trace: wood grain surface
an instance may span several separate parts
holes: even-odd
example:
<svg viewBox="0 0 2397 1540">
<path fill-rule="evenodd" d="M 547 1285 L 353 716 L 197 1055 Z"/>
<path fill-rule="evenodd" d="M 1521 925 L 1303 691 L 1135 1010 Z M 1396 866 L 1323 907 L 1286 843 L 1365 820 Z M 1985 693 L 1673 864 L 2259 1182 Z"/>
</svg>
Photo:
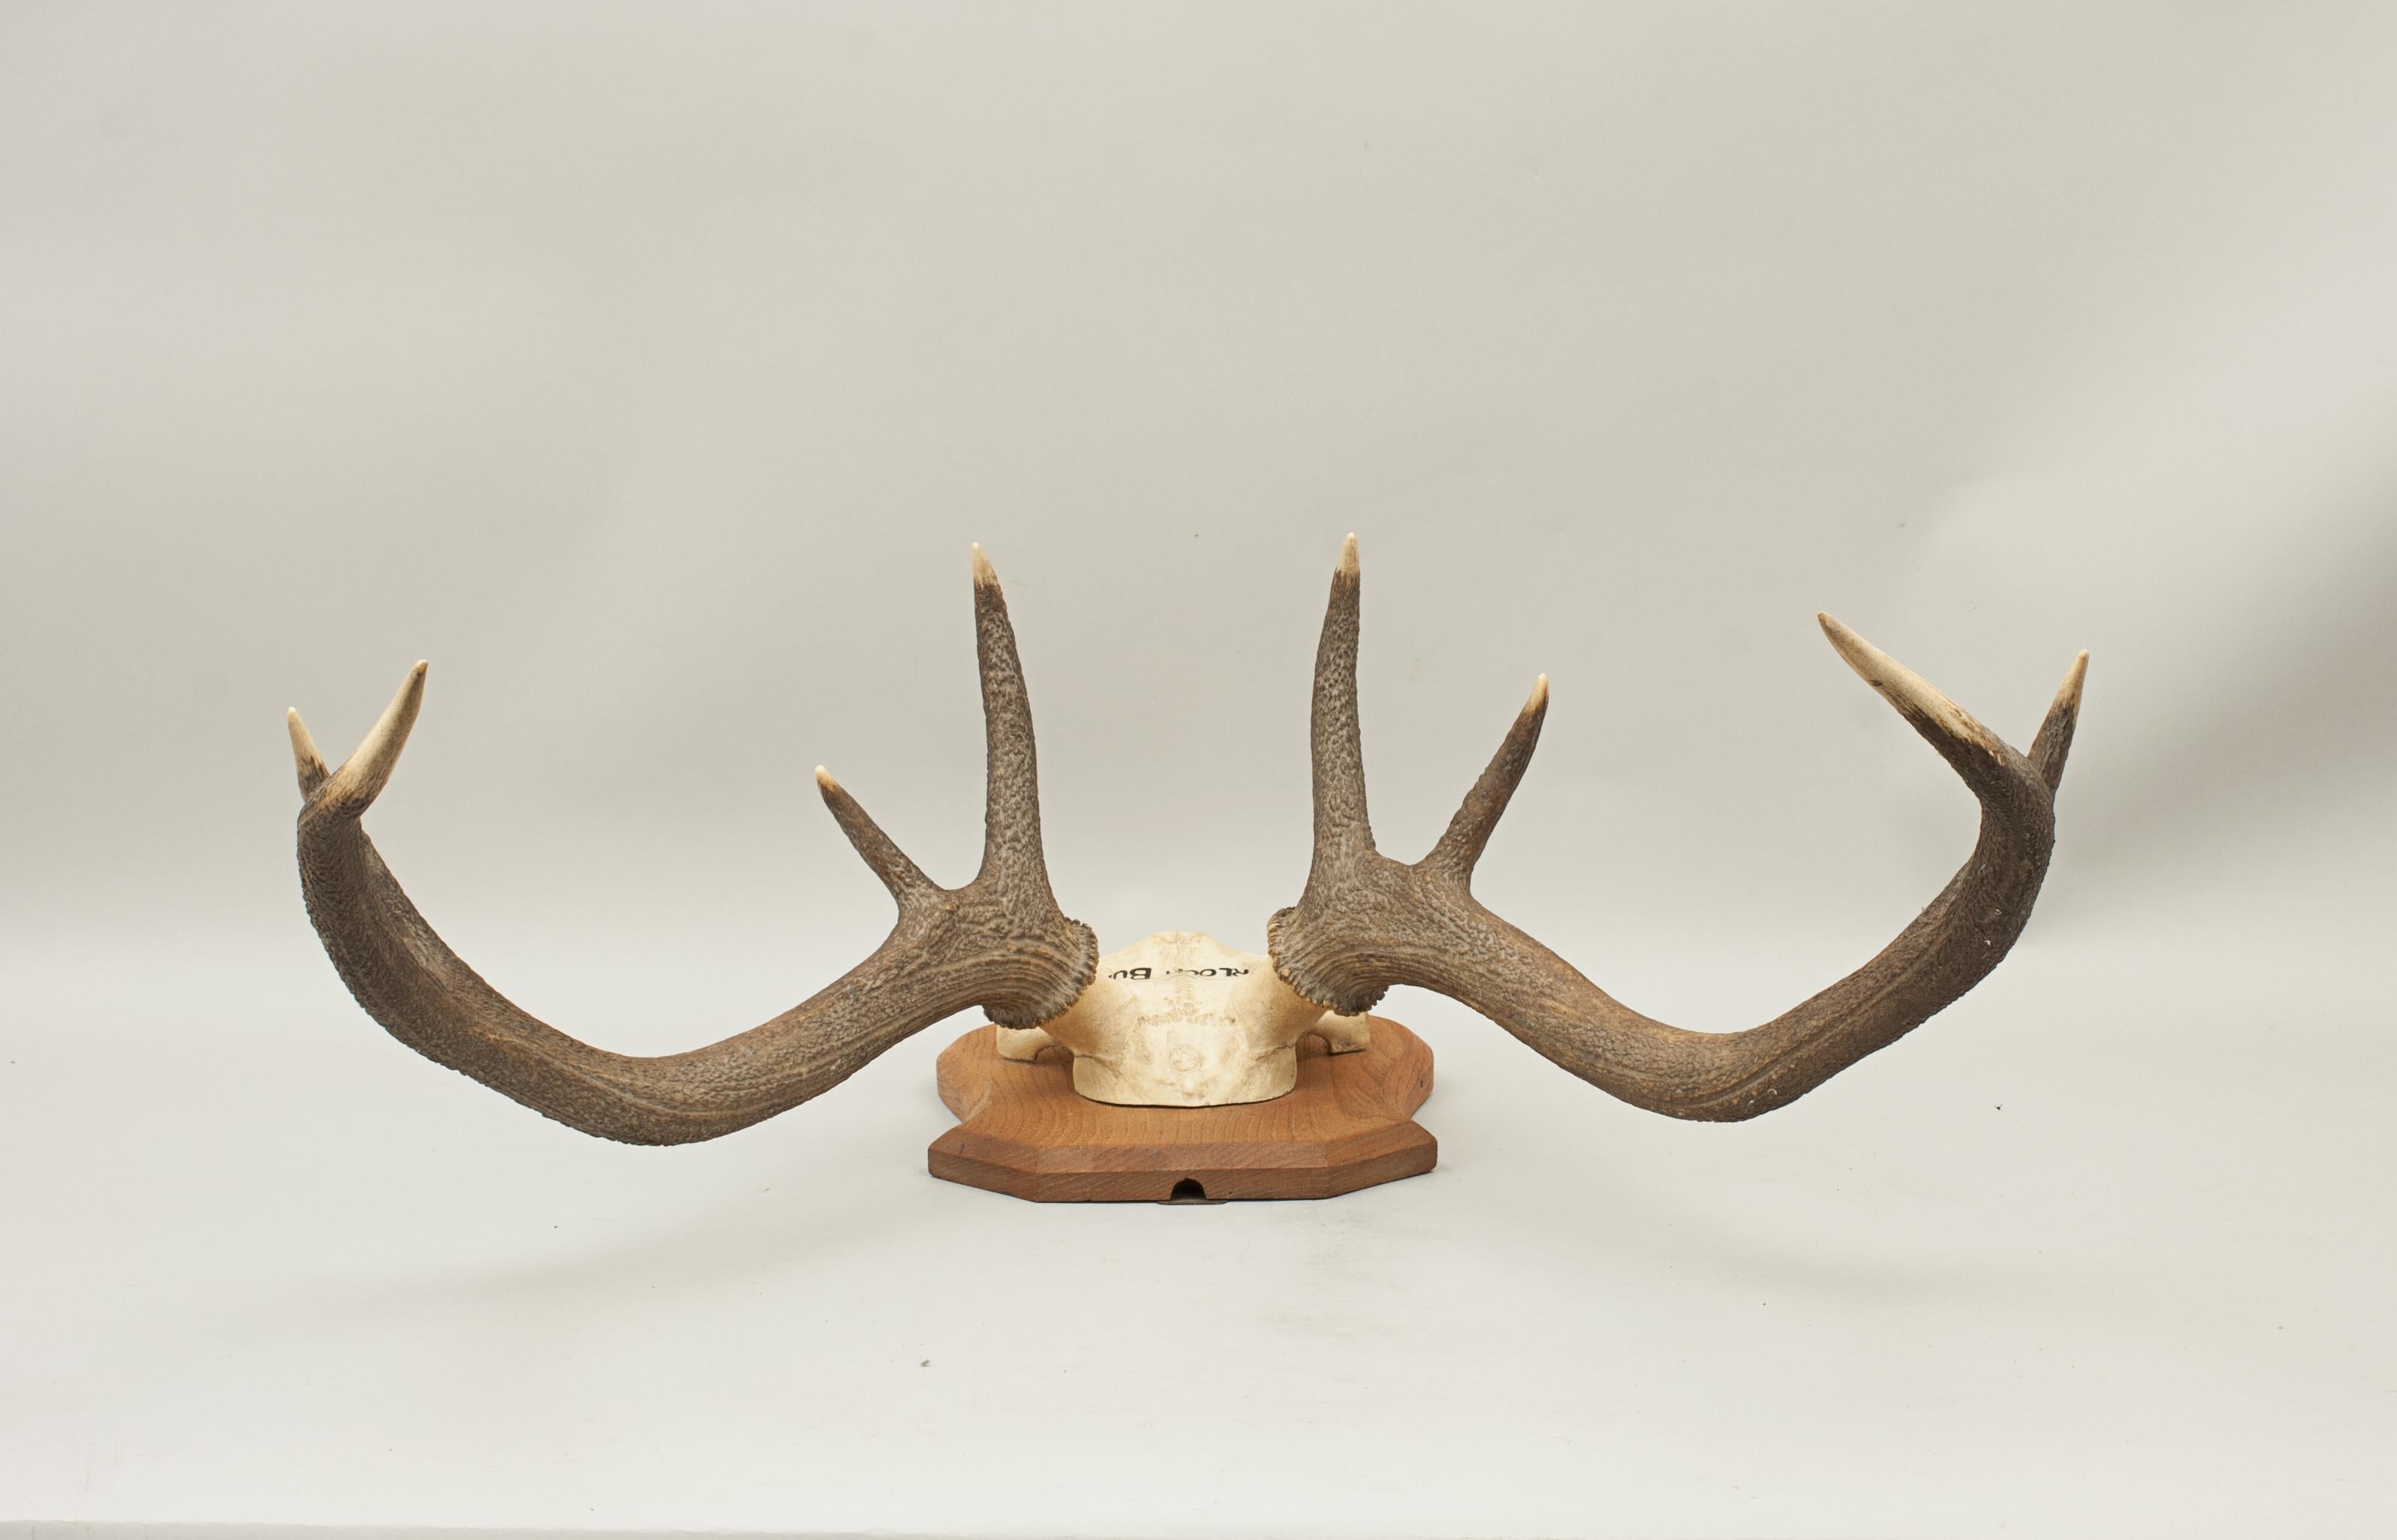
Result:
<svg viewBox="0 0 2397 1540">
<path fill-rule="evenodd" d="M 1151 1201 L 1325 1198 L 1427 1172 L 1437 1162 L 1437 1141 L 1411 1118 L 1431 1091 L 1430 1049 L 1403 1025 L 1374 1016 L 1369 1050 L 1332 1056 L 1318 1037 L 1301 1040 L 1297 1089 L 1270 1102 L 1202 1108 L 1118 1106 L 1089 1101 L 1072 1090 L 1069 1056 L 1052 1049 L 1030 1063 L 1000 1059 L 991 1025 L 967 1032 L 944 1051 L 938 1061 L 939 1093 L 960 1121 L 929 1147 L 929 1169 L 936 1177 L 1038 1201 Z"/>
</svg>

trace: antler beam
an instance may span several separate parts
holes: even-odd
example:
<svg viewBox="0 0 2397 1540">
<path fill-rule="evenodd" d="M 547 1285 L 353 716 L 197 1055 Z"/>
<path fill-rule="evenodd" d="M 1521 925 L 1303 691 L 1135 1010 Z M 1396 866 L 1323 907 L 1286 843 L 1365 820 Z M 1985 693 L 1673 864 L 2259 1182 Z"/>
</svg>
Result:
<svg viewBox="0 0 2397 1540">
<path fill-rule="evenodd" d="M 899 916 L 888 939 L 864 961 L 807 1001 L 751 1030 L 686 1053 L 639 1058 L 596 1049 L 539 1021 L 508 1001 L 451 951 L 407 898 L 361 827 L 361 817 L 386 785 L 421 708 L 427 665 L 419 663 L 357 752 L 329 773 L 295 709 L 288 722 L 303 805 L 298 819 L 298 859 L 309 915 L 340 974 L 367 1012 L 406 1045 L 557 1120 L 594 1135 L 636 1144 L 676 1144 L 720 1137 L 830 1089 L 893 1045 L 942 1018 L 978 1005 L 1002 1025 L 1033 1026 L 1062 1014 L 1093 980 L 1098 947 L 1089 928 L 1062 915 L 1051 891 L 1042 854 L 1033 728 L 1015 641 L 996 573 L 977 545 L 971 560 L 987 753 L 985 839 L 981 870 L 966 887 L 949 891 L 933 884 L 823 769 L 816 775 L 824 800 L 854 847 L 893 894 Z"/>
<path fill-rule="evenodd" d="M 2047 869 L 2054 839 L 2054 801 L 2076 724 L 2087 653 L 2075 659 L 2027 756 L 2014 750 L 1945 695 L 1828 615 L 1817 617 L 1835 649 L 1954 769 L 1983 807 L 1979 836 L 1971 858 L 1921 916 L 1865 966 L 1775 1019 L 1741 1033 L 1699 1033 L 1674 1027 L 1624 1007 L 1552 952 L 1480 904 L 1469 892 L 1473 868 L 1533 755 L 1548 703 L 1545 675 L 1437 846 L 1419 863 L 1399 864 L 1377 851 L 1368 820 L 1355 683 L 1361 590 L 1355 538 L 1349 537 L 1335 572 L 1318 656 L 1312 717 L 1316 848 L 1303 897 L 1269 922 L 1269 951 L 1281 976 L 1306 998 L 1343 1013 L 1368 1011 L 1391 984 L 1413 984 L 1448 995 L 1490 1018 L 1561 1067 L 1635 1105 L 1686 1119 L 1739 1120 L 1782 1106 L 1922 1024 L 1986 976 L 2019 936 Z"/>
</svg>

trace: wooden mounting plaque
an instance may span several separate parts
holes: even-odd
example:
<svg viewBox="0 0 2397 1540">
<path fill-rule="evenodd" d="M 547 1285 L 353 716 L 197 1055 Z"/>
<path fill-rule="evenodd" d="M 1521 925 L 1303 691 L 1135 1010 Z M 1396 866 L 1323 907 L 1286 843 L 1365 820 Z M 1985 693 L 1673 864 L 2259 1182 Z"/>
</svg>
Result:
<svg viewBox="0 0 2397 1540">
<path fill-rule="evenodd" d="M 1049 1049 L 1034 1063 L 999 1058 L 993 1025 L 968 1032 L 943 1051 L 938 1062 L 939 1094 L 961 1122 L 930 1145 L 929 1167 L 935 1177 L 1038 1201 L 1153 1201 L 1326 1198 L 1428 1172 L 1438 1158 L 1435 1138 L 1411 1119 L 1432 1090 L 1432 1054 L 1419 1038 L 1395 1022 L 1373 1016 L 1370 1049 L 1332 1056 L 1316 1036 L 1301 1039 L 1296 1089 L 1274 1101 L 1205 1108 L 1121 1106 L 1088 1101 L 1072 1089 L 1069 1055 Z"/>
</svg>

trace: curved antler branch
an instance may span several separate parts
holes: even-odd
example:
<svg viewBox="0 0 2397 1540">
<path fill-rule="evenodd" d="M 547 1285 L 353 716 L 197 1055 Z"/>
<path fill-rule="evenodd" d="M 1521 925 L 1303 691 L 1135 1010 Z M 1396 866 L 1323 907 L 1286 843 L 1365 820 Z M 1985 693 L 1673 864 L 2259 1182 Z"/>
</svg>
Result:
<svg viewBox="0 0 2397 1540">
<path fill-rule="evenodd" d="M 1281 976 L 1306 998 L 1343 1013 L 1369 1009 L 1392 984 L 1414 984 L 1446 994 L 1489 1017 L 1553 1062 L 1633 1105 L 1684 1118 L 1735 1121 L 1783 1105 L 1927 1020 L 1989 973 L 2021 932 L 2046 870 L 2054 839 L 2053 800 L 2076 722 L 2087 653 L 2075 660 L 2027 757 L 2016 752 L 1937 690 L 1828 616 L 1818 617 L 1834 648 L 1953 767 L 1982 805 L 1981 829 L 1971 858 L 1921 916 L 1862 968 L 1775 1019 L 1742 1033 L 1692 1033 L 1646 1017 L 1614 1000 L 1554 953 L 1484 907 L 1469 892 L 1470 873 L 1535 747 L 1547 699 L 1545 676 L 1437 847 L 1413 865 L 1388 860 L 1319 805 L 1315 855 L 1303 898 L 1269 923 L 1270 950 Z M 1357 743 L 1355 659 L 1359 594 L 1353 536 L 1334 578 L 1315 688 L 1316 783 L 1319 800 L 1329 784 L 1362 813 L 1362 769 L 1350 775 L 1342 747 Z"/>
<path fill-rule="evenodd" d="M 988 729 L 990 783 L 984 871 L 957 891 L 934 885 L 826 771 L 816 772 L 826 806 L 899 906 L 893 931 L 865 961 L 800 1005 L 751 1030 L 691 1051 L 658 1057 L 625 1056 L 587 1045 L 522 1011 L 456 957 L 408 899 L 360 826 L 360 818 L 387 783 L 421 707 L 426 667 L 421 662 L 351 760 L 329 774 L 296 711 L 288 717 L 302 805 L 298 826 L 299 864 L 309 914 L 336 969 L 366 1011 L 406 1045 L 579 1131 L 634 1144 L 674 1144 L 717 1137 L 784 1110 L 837 1084 L 889 1048 L 941 1018 L 978 1005 L 1002 1025 L 1036 1025 L 1065 1011 L 1094 978 L 1098 948 L 1090 930 L 1056 907 L 1041 855 L 1031 719 L 1013 638 L 995 573 L 974 548 L 978 641 Z"/>
</svg>

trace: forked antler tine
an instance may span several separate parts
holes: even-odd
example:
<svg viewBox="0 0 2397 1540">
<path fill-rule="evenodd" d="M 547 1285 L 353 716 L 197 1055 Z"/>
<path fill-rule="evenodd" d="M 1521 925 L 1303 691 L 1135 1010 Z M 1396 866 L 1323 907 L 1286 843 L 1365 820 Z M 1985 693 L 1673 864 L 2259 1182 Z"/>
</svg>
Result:
<svg viewBox="0 0 2397 1540">
<path fill-rule="evenodd" d="M 1331 850 L 1371 850 L 1373 842 L 1367 802 L 1357 688 L 1357 668 L 1360 619 L 1360 572 L 1357 537 L 1352 533 L 1346 538 L 1332 581 L 1316 663 L 1311 712 L 1311 748 L 1314 839 L 1319 858 Z"/>
<path fill-rule="evenodd" d="M 1036 739 L 1017 647 L 998 578 L 979 543 L 970 546 L 976 621 L 976 644 L 986 739 L 986 797 L 983 876 L 1031 904 L 1054 905 L 1046 874 L 1039 819 Z M 939 889 L 822 766 L 815 773 L 824 801 L 858 852 L 904 908 Z"/>
<path fill-rule="evenodd" d="M 321 816 L 359 815 L 373 803 L 390 779 L 421 709 L 429 664 L 422 660 L 414 665 L 379 719 L 342 766 L 328 775 L 314 740 L 295 707 L 286 713 L 301 795 L 313 801 L 313 811 Z"/>
<path fill-rule="evenodd" d="M 1424 864 L 1466 883 L 1529 765 L 1539 738 L 1549 699 L 1548 676 L 1542 675 L 1490 761 Z"/>
<path fill-rule="evenodd" d="M 1362 759 L 1357 677 L 1360 628 L 1361 571 L 1357 538 L 1346 536 L 1333 578 L 1319 647 L 1311 717 L 1316 850 L 1319 860 L 1373 850 Z M 1467 880 L 1536 749 L 1548 702 L 1548 678 L 1542 675 L 1497 750 L 1424 864 L 1460 880 Z"/>
<path fill-rule="evenodd" d="M 2001 774 L 2015 757 L 2015 751 L 1989 728 L 1922 677 L 1828 614 L 1817 614 L 1818 622 L 1837 650 L 1854 670 L 1879 692 L 1975 788 L 1991 776 Z M 2088 657 L 2084 649 L 2074 660 L 2026 757 L 2052 793 L 2058 788 L 2075 726 Z"/>
</svg>

